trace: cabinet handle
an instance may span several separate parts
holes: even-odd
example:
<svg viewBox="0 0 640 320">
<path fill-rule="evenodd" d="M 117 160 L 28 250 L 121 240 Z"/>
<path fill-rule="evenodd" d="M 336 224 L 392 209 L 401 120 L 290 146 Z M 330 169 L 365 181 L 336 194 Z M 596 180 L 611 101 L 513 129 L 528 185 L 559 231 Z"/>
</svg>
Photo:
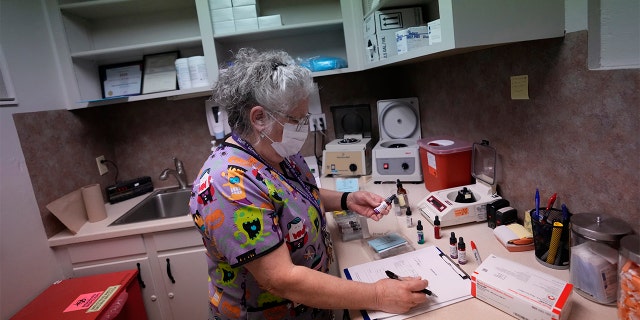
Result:
<svg viewBox="0 0 640 320">
<path fill-rule="evenodd" d="M 137 268 L 138 272 L 137 276 L 138 282 L 141 288 L 145 288 L 146 286 L 143 280 L 142 279 L 141 272 L 140 263 L 137 263 Z"/>
<path fill-rule="evenodd" d="M 172 276 L 170 264 L 170 260 L 168 257 L 166 260 L 167 264 L 166 269 L 167 267 L 167 274 L 172 283 L 175 283 L 175 280 L 173 276 Z"/>
</svg>

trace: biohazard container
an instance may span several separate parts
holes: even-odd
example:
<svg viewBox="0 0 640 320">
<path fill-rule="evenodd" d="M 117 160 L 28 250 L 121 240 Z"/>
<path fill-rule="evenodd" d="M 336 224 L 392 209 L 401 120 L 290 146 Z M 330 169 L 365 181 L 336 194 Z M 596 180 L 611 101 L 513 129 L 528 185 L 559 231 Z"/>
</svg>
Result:
<svg viewBox="0 0 640 320">
<path fill-rule="evenodd" d="M 419 140 L 421 165 L 426 189 L 431 192 L 439 190 L 471 184 L 472 180 L 471 170 L 472 156 L 472 143 L 445 136 L 437 136 Z"/>
</svg>

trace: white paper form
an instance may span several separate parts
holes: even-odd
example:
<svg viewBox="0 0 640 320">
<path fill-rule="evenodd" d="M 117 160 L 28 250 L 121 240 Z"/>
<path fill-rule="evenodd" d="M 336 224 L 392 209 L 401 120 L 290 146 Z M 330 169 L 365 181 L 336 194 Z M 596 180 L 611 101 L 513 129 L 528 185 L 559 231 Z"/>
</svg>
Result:
<svg viewBox="0 0 640 320">
<path fill-rule="evenodd" d="M 407 313 L 401 315 L 369 310 L 363 311 L 364 319 L 403 319 L 443 307 L 461 301 L 471 298 L 471 282 L 469 276 L 446 256 L 437 246 L 430 246 L 422 249 L 354 266 L 344 270 L 346 277 L 351 280 L 370 283 L 386 278 L 385 270 L 390 270 L 400 277 L 415 277 L 419 276 L 429 281 L 428 289 L 432 291 L 437 297 L 431 296 L 426 304 L 415 307 Z"/>
</svg>

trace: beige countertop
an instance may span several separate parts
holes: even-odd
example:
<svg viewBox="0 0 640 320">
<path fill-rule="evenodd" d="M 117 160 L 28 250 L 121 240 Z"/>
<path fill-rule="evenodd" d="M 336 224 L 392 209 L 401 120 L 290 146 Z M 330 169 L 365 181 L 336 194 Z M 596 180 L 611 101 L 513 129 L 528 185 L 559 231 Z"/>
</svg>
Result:
<svg viewBox="0 0 640 320">
<path fill-rule="evenodd" d="M 85 242 L 90 241 L 101 240 L 139 234 L 164 231 L 185 228 L 195 228 L 194 222 L 189 214 L 185 214 L 184 216 L 147 221 L 115 226 L 109 226 L 109 225 L 152 193 L 148 193 L 143 195 L 117 203 L 113 204 L 106 203 L 107 218 L 103 220 L 95 222 L 86 222 L 78 231 L 75 235 L 67 229 L 48 239 L 49 246 L 53 247 Z"/>
<path fill-rule="evenodd" d="M 471 275 L 478 265 L 474 259 L 469 242 L 474 241 L 483 260 L 491 254 L 514 261 L 566 281 L 570 279 L 569 269 L 561 270 L 551 269 L 537 262 L 533 251 L 517 252 L 508 252 L 498 241 L 493 234 L 493 229 L 489 228 L 486 222 L 473 223 L 441 228 L 441 239 L 435 239 L 432 225 L 419 212 L 415 205 L 428 194 L 424 184 L 402 184 L 407 191 L 413 215 L 414 228 L 406 228 L 406 216 L 396 216 L 392 208 L 391 213 L 378 222 L 368 220 L 369 231 L 372 235 L 388 233 L 394 231 L 402 234 L 412 242 L 412 246 L 417 249 L 432 245 L 439 247 L 444 253 L 449 251 L 449 236 L 452 231 L 459 237 L 464 237 L 467 247 L 468 263 L 460 267 L 466 272 Z M 476 298 L 472 298 L 411 318 L 416 319 L 463 320 L 461 319 L 514 319 L 510 315 Z M 329 214 L 329 225 L 341 275 L 344 277 L 344 268 L 371 261 L 371 255 L 367 253 L 360 240 L 355 240 L 343 242 L 332 218 Z M 613 306 L 604 306 L 586 299 L 574 292 L 572 295 L 573 303 L 568 319 L 616 319 L 617 309 Z M 394 183 L 376 184 L 363 178 L 359 178 L 360 189 L 375 192 L 384 197 L 396 192 L 396 187 Z M 415 225 L 418 219 L 422 220 L 424 226 L 425 244 L 418 244 Z M 329 178 L 321 178 L 322 186 L 331 189 L 335 188 L 335 179 Z M 351 319 L 362 319 L 361 313 L 357 310 L 350 310 Z"/>
<path fill-rule="evenodd" d="M 404 184 L 414 216 L 414 228 L 406 228 L 406 216 L 396 216 L 393 211 L 378 222 L 368 221 L 370 234 L 379 235 L 394 231 L 403 234 L 417 249 L 423 246 L 435 245 L 447 253 L 449 233 L 454 231 L 458 237 L 462 236 L 467 243 L 474 241 L 482 258 L 486 258 L 491 254 L 514 261 L 544 272 L 568 282 L 570 277 L 569 270 L 555 270 L 538 263 L 532 251 L 518 252 L 509 252 L 496 240 L 491 229 L 487 227 L 486 222 L 447 227 L 441 229 L 441 239 L 434 239 L 433 228 L 414 206 L 428 194 L 424 184 Z M 94 223 L 86 222 L 75 235 L 67 230 L 60 232 L 48 240 L 50 246 L 53 247 L 98 240 L 193 227 L 193 221 L 187 213 L 185 216 L 116 226 L 108 226 L 113 222 L 144 199 L 151 194 L 146 194 L 115 204 L 106 204 L 107 218 Z M 473 298 L 414 317 L 413 319 L 422 319 L 433 318 L 441 320 L 484 319 L 512 319 L 511 316 L 475 298 Z M 342 269 L 372 260 L 370 256 L 364 249 L 361 242 L 357 240 L 342 242 L 332 218 L 329 214 L 329 228 L 331 232 L 340 274 L 344 276 Z M 604 306 L 588 300 L 574 292 L 572 308 L 568 319 L 616 319 L 616 309 L 612 306 Z M 396 188 L 394 183 L 375 184 L 368 178 L 359 178 L 360 189 L 372 191 L 385 197 L 395 192 Z M 425 244 L 418 245 L 415 224 L 419 218 L 424 224 Z M 469 249 L 468 252 L 469 262 L 461 268 L 471 275 L 477 266 Z M 321 178 L 322 188 L 335 189 L 335 178 Z M 358 310 L 350 310 L 351 319 L 363 319 Z"/>
</svg>

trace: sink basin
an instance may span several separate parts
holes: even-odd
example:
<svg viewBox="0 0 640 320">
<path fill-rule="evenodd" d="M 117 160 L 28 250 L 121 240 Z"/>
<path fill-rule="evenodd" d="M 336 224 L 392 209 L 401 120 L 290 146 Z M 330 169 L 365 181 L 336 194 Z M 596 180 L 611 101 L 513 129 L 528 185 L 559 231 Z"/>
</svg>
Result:
<svg viewBox="0 0 640 320">
<path fill-rule="evenodd" d="M 182 216 L 189 214 L 189 209 L 188 205 L 191 192 L 191 188 L 185 189 L 175 188 L 160 189 L 153 192 L 141 202 L 109 225 L 113 226 L 139 222 Z"/>
</svg>

